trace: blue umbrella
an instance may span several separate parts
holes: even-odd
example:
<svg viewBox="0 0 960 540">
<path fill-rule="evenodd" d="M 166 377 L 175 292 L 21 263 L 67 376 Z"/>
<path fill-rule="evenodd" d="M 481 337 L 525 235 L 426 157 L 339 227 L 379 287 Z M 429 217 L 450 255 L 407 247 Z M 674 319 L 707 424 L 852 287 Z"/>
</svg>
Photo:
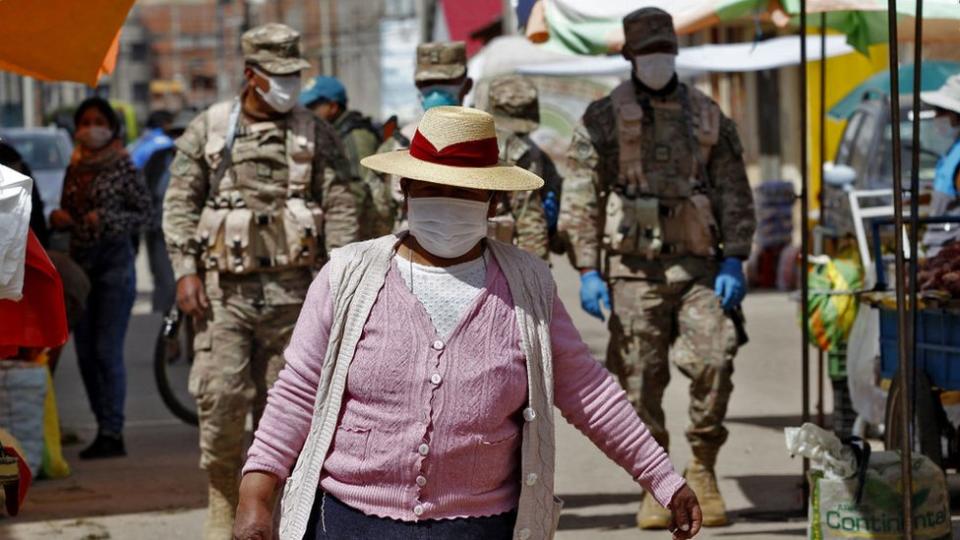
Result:
<svg viewBox="0 0 960 540">
<path fill-rule="evenodd" d="M 852 115 L 862 100 L 865 92 L 871 91 L 886 94 L 890 94 L 890 76 L 889 71 L 884 71 L 871 77 L 859 85 L 829 110 L 829 117 L 838 120 L 846 120 Z M 922 65 L 921 82 L 921 91 L 930 91 L 939 89 L 950 75 L 960 74 L 960 62 L 942 61 L 924 61 Z M 902 95 L 913 94 L 913 77 L 914 65 L 902 65 L 899 69 L 899 77 L 900 91 Z"/>
</svg>

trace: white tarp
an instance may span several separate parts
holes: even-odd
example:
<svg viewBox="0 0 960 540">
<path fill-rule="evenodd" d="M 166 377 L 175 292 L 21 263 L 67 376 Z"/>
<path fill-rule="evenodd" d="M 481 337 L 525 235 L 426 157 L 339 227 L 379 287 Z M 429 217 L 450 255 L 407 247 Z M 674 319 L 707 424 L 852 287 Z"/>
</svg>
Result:
<svg viewBox="0 0 960 540">
<path fill-rule="evenodd" d="M 743 43 L 686 47 L 680 49 L 677 59 L 677 71 L 682 75 L 709 72 L 741 72 L 756 71 L 800 65 L 800 44 L 798 36 L 785 36 L 754 43 Z M 582 56 L 556 62 L 519 65 L 516 69 L 518 73 L 529 75 L 560 76 L 591 76 L 614 75 L 624 77 L 630 72 L 631 66 L 622 56 Z M 827 58 L 853 53 L 854 49 L 846 43 L 846 37 L 839 36 L 826 36 L 826 53 Z M 807 36 L 808 60 L 815 61 L 821 58 L 819 36 Z"/>
<path fill-rule="evenodd" d="M 32 179 L 0 164 L 0 299 L 20 300 L 22 295 L 27 239 L 31 206 Z"/>
</svg>

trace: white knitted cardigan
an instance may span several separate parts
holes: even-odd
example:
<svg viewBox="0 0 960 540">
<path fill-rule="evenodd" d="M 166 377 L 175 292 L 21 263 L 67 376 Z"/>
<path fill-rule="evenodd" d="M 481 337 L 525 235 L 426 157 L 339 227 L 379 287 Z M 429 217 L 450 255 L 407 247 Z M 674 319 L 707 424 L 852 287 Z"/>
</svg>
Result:
<svg viewBox="0 0 960 540">
<path fill-rule="evenodd" d="M 333 439 L 345 389 L 348 370 L 365 323 L 382 286 L 401 236 L 389 235 L 375 240 L 349 245 L 333 251 L 330 258 L 330 282 L 333 313 L 329 342 L 318 388 L 310 430 L 292 473 L 285 484 L 281 504 L 280 540 L 303 540 L 317 490 L 323 464 Z M 548 540 L 553 538 L 563 502 L 554 496 L 555 440 L 553 405 L 553 375 L 550 332 L 555 286 L 550 270 L 543 261 L 511 245 L 488 239 L 488 245 L 506 277 L 513 300 L 527 366 L 528 386 L 528 402 L 523 414 L 521 457 L 521 490 L 516 524 L 513 537 L 520 540 Z"/>
</svg>

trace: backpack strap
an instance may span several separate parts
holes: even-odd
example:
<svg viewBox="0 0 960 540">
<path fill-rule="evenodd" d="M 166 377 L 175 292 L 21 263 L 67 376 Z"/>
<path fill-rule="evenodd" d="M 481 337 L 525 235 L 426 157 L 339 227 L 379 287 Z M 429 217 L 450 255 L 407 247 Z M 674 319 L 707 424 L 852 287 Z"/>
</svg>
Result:
<svg viewBox="0 0 960 540">
<path fill-rule="evenodd" d="M 616 87 L 611 94 L 617 126 L 619 153 L 619 183 L 625 190 L 627 196 L 634 196 L 640 193 L 650 193 L 650 188 L 643 170 L 642 127 L 644 113 L 642 106 L 638 103 L 632 80 L 627 80 Z"/>
<path fill-rule="evenodd" d="M 229 112 L 224 116 L 227 111 L 223 104 L 215 105 L 208 111 L 208 141 L 212 132 L 218 134 L 222 132 L 224 137 L 224 143 L 219 164 L 210 180 L 209 198 L 213 199 L 219 192 L 220 183 L 226 174 L 232 162 L 232 147 L 235 140 L 238 125 L 241 111 L 241 104 L 239 96 L 233 102 Z"/>
</svg>

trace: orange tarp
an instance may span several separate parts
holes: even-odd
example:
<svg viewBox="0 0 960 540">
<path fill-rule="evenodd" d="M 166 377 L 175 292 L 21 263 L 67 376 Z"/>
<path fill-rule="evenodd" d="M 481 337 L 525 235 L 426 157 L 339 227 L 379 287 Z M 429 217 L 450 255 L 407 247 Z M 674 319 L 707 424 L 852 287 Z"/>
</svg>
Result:
<svg viewBox="0 0 960 540">
<path fill-rule="evenodd" d="M 101 75 L 112 72 L 116 62 L 120 29 L 135 0 L 0 0 L 0 70 L 10 71 L 44 80 L 73 81 L 95 86 Z"/>
</svg>

